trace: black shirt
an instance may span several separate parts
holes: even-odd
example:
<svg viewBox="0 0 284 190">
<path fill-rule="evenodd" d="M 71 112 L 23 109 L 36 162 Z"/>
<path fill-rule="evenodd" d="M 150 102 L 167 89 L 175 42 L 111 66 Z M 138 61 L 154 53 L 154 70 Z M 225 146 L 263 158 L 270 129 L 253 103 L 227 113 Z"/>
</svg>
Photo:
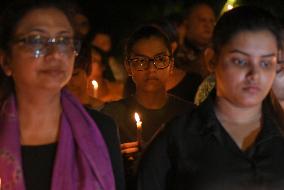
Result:
<svg viewBox="0 0 284 190">
<path fill-rule="evenodd" d="M 174 95 L 183 99 L 190 102 L 194 102 L 195 95 L 197 91 L 199 86 L 201 83 L 203 79 L 202 79 L 201 75 L 200 75 L 196 73 L 186 73 L 186 74 L 182 80 L 173 88 L 169 90 L 168 89 L 168 93 Z"/>
<path fill-rule="evenodd" d="M 56 143 L 51 144 L 34 146 L 23 146 L 21 147 L 22 153 L 22 165 L 23 169 L 26 188 L 28 190 L 50 190 L 51 186 L 51 183 L 53 167 L 54 159 L 55 159 L 57 143 Z"/>
<path fill-rule="evenodd" d="M 146 108 L 137 101 L 134 96 L 117 101 L 106 104 L 102 111 L 104 113 L 108 115 L 113 118 L 117 125 L 119 129 L 120 137 L 121 142 L 124 143 L 134 141 L 136 141 L 136 122 L 134 118 L 134 113 L 138 112 L 139 115 L 142 122 L 142 136 L 145 143 L 149 142 L 149 141 L 161 126 L 175 116 L 181 114 L 190 107 L 194 105 L 173 95 L 169 95 L 167 103 L 159 109 L 150 109 Z"/>
<path fill-rule="evenodd" d="M 142 160 L 139 173 L 139 188 L 145 190 L 168 190 L 173 189 L 178 190 L 182 189 L 199 190 L 265 190 L 279 190 L 284 188 L 284 140 L 281 127 L 276 121 L 273 114 L 272 115 L 264 105 L 263 110 L 263 126 L 260 133 L 252 147 L 246 151 L 240 150 L 228 133 L 227 133 L 218 120 L 214 112 L 213 105 L 214 103 L 212 93 L 209 98 L 196 109 L 170 122 L 149 147 Z"/>
<path fill-rule="evenodd" d="M 179 98 L 169 95 L 168 101 L 162 108 L 158 109 L 148 109 L 138 103 L 134 97 L 131 97 L 107 104 L 105 106 L 102 111 L 112 117 L 115 121 L 119 129 L 121 141 L 123 143 L 134 141 L 136 141 L 136 123 L 134 117 L 134 113 L 137 112 L 139 113 L 142 123 L 142 135 L 144 142 L 144 149 L 146 145 L 160 128 L 161 126 L 172 118 L 190 108 L 194 105 Z M 127 189 L 134 190 L 136 185 L 136 164 L 140 154 L 135 155 L 136 160 L 129 160 L 128 156 L 124 156 L 124 164 L 126 179 Z"/>
<path fill-rule="evenodd" d="M 95 110 L 87 108 L 88 113 L 89 113 L 96 123 L 104 139 L 107 146 L 112 165 L 114 177 L 115 178 L 116 190 L 125 190 L 125 185 L 124 174 L 122 157 L 120 151 L 120 144 L 118 130 L 113 120 L 108 116 Z"/>
</svg>

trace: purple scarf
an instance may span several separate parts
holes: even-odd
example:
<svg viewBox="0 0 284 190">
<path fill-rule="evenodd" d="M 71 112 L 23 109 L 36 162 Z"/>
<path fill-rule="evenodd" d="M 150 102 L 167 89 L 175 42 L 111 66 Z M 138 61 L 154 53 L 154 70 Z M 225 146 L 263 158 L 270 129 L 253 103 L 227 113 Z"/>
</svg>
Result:
<svg viewBox="0 0 284 190">
<path fill-rule="evenodd" d="M 54 162 L 51 189 L 56 190 L 115 190 L 115 186 L 109 154 L 103 138 L 96 124 L 93 120 L 81 105 L 70 93 L 63 90 L 61 100 L 63 111 L 61 118 L 61 126 L 55 161 Z M 5 103 L 2 108 L 2 113 L 0 116 L 0 175 L 2 183 L 3 190 L 25 190 L 24 181 L 21 163 L 21 149 L 18 116 L 15 97 L 11 96 Z"/>
</svg>

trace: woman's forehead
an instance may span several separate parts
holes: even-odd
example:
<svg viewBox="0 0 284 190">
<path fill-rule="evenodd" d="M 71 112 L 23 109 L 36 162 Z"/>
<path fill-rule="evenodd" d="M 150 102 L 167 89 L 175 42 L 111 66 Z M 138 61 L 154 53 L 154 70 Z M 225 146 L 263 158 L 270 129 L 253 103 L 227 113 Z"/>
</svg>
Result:
<svg viewBox="0 0 284 190">
<path fill-rule="evenodd" d="M 272 54 L 276 53 L 278 49 L 277 47 L 277 43 L 276 39 L 272 33 L 267 30 L 259 30 L 257 31 L 242 31 L 237 33 L 233 36 L 232 36 L 231 40 L 224 44 L 222 48 L 225 49 L 232 49 L 229 51 L 241 51 L 249 55 L 259 54 L 260 55 Z"/>
<path fill-rule="evenodd" d="M 33 9 L 27 12 L 22 18 L 17 25 L 15 32 L 16 34 L 37 31 L 45 33 L 56 33 L 65 32 L 74 34 L 73 33 L 73 29 L 70 22 L 64 12 L 54 7 L 49 7 L 45 8 L 41 8 Z"/>
<path fill-rule="evenodd" d="M 154 55 L 159 54 L 165 52 L 169 52 L 169 51 L 165 43 L 162 38 L 156 37 L 151 37 L 149 38 L 145 38 L 141 39 L 135 43 L 132 49 L 132 54 L 150 54 Z"/>
</svg>

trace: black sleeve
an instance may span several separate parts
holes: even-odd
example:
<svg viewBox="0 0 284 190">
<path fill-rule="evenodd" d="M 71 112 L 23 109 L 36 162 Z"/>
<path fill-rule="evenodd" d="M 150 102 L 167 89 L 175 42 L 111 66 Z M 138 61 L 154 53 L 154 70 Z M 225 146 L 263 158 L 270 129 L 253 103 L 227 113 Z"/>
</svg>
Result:
<svg viewBox="0 0 284 190">
<path fill-rule="evenodd" d="M 124 172 L 122 159 L 120 149 L 120 144 L 118 132 L 117 128 L 113 120 L 109 117 L 95 110 L 93 110 L 86 108 L 87 110 L 98 126 L 101 132 L 108 147 L 109 154 L 111 159 L 113 171 L 115 179 L 116 186 L 116 190 L 125 190 L 125 185 Z"/>
<path fill-rule="evenodd" d="M 167 134 L 165 128 L 163 128 L 151 143 L 148 147 L 147 149 L 142 156 L 139 166 L 138 175 L 138 190 L 164 190 L 166 189 L 166 185 L 167 177 L 169 174 L 170 168 L 171 170 L 170 158 L 168 154 L 168 143 Z"/>
<path fill-rule="evenodd" d="M 188 122 L 190 118 L 190 114 L 194 111 L 194 107 L 190 107 L 185 113 L 174 118 L 169 122 L 159 131 L 145 151 L 142 156 L 139 164 L 138 177 L 138 190 L 165 190 L 176 189 L 177 179 L 177 169 L 181 152 L 185 151 L 188 146 L 184 146 L 183 139 L 187 139 Z"/>
</svg>

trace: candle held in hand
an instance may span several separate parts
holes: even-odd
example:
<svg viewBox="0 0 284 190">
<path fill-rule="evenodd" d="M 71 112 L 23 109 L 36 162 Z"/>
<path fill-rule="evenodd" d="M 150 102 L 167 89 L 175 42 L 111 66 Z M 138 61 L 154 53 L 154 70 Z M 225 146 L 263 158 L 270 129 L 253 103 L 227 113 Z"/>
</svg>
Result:
<svg viewBox="0 0 284 190">
<path fill-rule="evenodd" d="M 137 136 L 138 146 L 141 147 L 142 147 L 142 121 L 141 121 L 138 113 L 136 111 L 134 115 L 136 122 L 137 132 Z"/>
<path fill-rule="evenodd" d="M 97 98 L 98 96 L 98 84 L 96 80 L 92 80 L 93 90 L 93 97 Z"/>
</svg>

